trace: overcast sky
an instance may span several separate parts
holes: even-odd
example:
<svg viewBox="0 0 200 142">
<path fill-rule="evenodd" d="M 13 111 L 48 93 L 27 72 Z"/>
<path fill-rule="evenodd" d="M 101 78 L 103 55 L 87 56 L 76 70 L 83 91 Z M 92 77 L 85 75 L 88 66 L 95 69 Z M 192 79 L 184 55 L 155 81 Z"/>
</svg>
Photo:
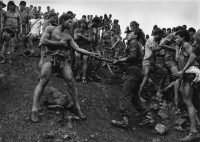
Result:
<svg viewBox="0 0 200 142">
<path fill-rule="evenodd" d="M 153 27 L 156 23 L 159 27 L 164 28 L 162 27 L 168 28 L 168 27 L 172 28 L 179 25 L 187 25 L 189 29 L 189 27 L 193 27 L 199 30 L 200 24 L 200 1 L 196 0 L 27 0 L 27 7 L 31 4 L 35 6 L 42 6 L 42 11 L 46 11 L 46 7 L 49 6 L 55 9 L 58 13 L 66 12 L 70 10 L 76 13 L 78 19 L 80 19 L 82 15 L 95 15 L 102 16 L 106 13 L 107 15 L 112 14 L 114 19 L 118 19 L 121 26 L 122 33 L 124 33 L 126 26 L 128 26 L 131 21 L 135 20 L 140 24 L 140 28 L 142 28 L 146 34 L 150 34 Z M 20 0 L 13 0 L 18 6 Z M 4 0 L 5 4 L 9 0 Z"/>
</svg>

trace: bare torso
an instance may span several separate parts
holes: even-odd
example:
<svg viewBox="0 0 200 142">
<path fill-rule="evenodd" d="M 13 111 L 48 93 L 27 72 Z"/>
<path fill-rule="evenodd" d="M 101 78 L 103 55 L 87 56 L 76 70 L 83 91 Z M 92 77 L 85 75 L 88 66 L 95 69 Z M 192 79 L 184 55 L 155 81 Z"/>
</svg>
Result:
<svg viewBox="0 0 200 142">
<path fill-rule="evenodd" d="M 4 20 L 5 26 L 7 26 L 17 28 L 20 26 L 19 23 L 20 19 L 19 18 L 19 14 L 14 12 L 9 12 L 9 11 L 5 13 L 4 15 L 5 17 L 4 18 L 5 22 Z"/>
</svg>

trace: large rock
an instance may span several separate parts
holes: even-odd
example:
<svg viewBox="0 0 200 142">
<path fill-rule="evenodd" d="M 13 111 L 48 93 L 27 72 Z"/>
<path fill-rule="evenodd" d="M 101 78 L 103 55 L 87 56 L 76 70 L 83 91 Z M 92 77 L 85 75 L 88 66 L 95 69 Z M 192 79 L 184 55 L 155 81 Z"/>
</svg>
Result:
<svg viewBox="0 0 200 142">
<path fill-rule="evenodd" d="M 44 92 L 43 99 L 42 98 L 43 102 L 44 102 L 48 104 L 54 105 L 58 105 L 62 106 L 66 108 L 72 107 L 73 106 L 73 102 L 68 92 L 66 93 L 65 94 L 57 90 L 56 88 L 52 87 L 47 87 Z"/>
</svg>

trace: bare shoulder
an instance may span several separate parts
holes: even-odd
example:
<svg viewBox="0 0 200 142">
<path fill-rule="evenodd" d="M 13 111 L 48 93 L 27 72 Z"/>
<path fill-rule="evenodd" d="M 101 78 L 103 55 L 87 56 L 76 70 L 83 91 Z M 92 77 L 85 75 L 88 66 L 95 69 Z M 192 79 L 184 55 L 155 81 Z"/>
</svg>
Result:
<svg viewBox="0 0 200 142">
<path fill-rule="evenodd" d="M 56 28 L 53 26 L 47 26 L 45 30 L 45 31 L 50 32 L 51 32 Z"/>
<path fill-rule="evenodd" d="M 192 45 L 190 43 L 186 42 L 184 42 L 183 45 L 184 48 L 189 49 L 187 48 L 192 48 Z"/>
</svg>

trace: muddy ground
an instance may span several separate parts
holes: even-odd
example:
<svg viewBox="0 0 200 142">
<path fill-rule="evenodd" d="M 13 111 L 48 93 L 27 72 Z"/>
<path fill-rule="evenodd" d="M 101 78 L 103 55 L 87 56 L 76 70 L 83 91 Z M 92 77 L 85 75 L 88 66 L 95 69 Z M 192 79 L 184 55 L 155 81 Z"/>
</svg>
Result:
<svg viewBox="0 0 200 142">
<path fill-rule="evenodd" d="M 156 134 L 151 128 L 137 126 L 136 118 L 137 113 L 133 108 L 133 115 L 132 119 L 133 121 L 132 128 L 128 131 L 117 128 L 110 125 L 110 121 L 115 118 L 119 118 L 118 98 L 119 98 L 121 91 L 121 84 L 117 83 L 111 84 L 108 78 L 102 78 L 102 81 L 96 82 L 89 82 L 85 85 L 77 81 L 77 85 L 79 92 L 79 98 L 83 111 L 87 117 L 87 121 L 73 121 L 73 128 L 68 128 L 67 125 L 58 123 L 59 117 L 54 111 L 44 110 L 42 117 L 42 122 L 38 124 L 31 123 L 28 119 L 32 104 L 33 96 L 33 92 L 38 82 L 37 79 L 39 73 L 38 66 L 39 58 L 31 57 L 25 58 L 16 54 L 15 53 L 13 65 L 6 64 L 4 65 L 0 64 L 0 142 L 65 142 L 82 142 L 86 141 L 91 142 L 178 142 L 178 139 L 185 135 L 189 131 L 178 132 L 173 129 L 170 129 L 167 134 L 163 135 Z M 62 92 L 66 92 L 67 88 L 66 84 L 60 79 L 52 76 L 48 86 L 56 88 Z"/>
</svg>

